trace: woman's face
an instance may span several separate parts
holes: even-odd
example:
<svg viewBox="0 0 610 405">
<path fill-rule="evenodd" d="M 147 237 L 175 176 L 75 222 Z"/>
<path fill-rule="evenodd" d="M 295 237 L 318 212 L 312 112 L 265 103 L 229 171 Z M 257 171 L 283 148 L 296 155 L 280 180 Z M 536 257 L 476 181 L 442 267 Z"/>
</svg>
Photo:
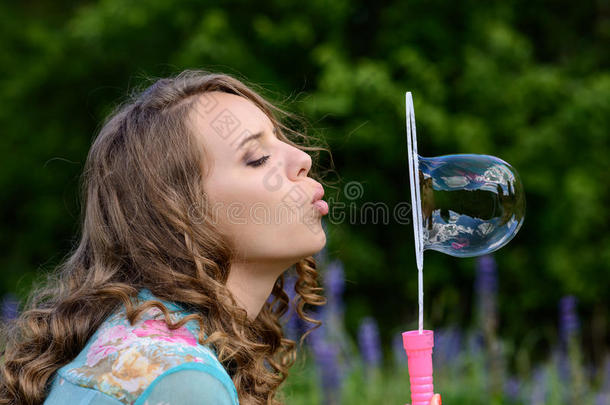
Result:
<svg viewBox="0 0 610 405">
<path fill-rule="evenodd" d="M 308 154 L 279 139 L 269 117 L 252 102 L 244 97 L 222 92 L 214 91 L 200 96 L 192 114 L 195 131 L 204 151 L 204 164 L 208 169 L 204 182 L 204 188 L 217 225 L 225 235 L 229 237 L 238 251 L 238 260 L 282 264 L 287 268 L 302 258 L 312 255 L 322 249 L 326 242 L 326 236 L 321 225 L 321 217 L 329 211 L 315 207 L 324 203 L 311 204 L 314 197 L 321 198 L 322 186 L 308 175 L 312 162 Z"/>
</svg>

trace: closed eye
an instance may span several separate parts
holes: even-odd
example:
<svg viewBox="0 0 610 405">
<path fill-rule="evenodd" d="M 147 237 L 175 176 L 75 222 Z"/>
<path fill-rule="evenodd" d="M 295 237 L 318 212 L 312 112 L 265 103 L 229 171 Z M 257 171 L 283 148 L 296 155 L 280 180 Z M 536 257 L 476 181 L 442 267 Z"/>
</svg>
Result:
<svg viewBox="0 0 610 405">
<path fill-rule="evenodd" d="M 255 167 L 257 167 L 265 164 L 265 162 L 269 159 L 270 155 L 266 155 L 258 159 L 247 163 L 247 165 Z"/>
</svg>

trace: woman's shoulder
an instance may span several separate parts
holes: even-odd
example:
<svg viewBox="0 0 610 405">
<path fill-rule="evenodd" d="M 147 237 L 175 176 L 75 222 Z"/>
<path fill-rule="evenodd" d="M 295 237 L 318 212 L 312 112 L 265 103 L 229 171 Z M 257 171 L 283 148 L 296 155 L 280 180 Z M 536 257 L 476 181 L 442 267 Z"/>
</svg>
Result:
<svg viewBox="0 0 610 405">
<path fill-rule="evenodd" d="M 170 404 L 175 402 L 159 401 L 160 396 L 173 392 L 175 399 L 178 391 L 189 396 L 192 390 L 202 395 L 201 390 L 210 390 L 216 385 L 225 389 L 215 391 L 217 395 L 227 395 L 232 399 L 232 403 L 237 403 L 237 393 L 229 375 L 218 360 L 213 349 L 198 342 L 197 337 L 199 325 L 193 320 L 174 330 L 169 329 L 161 311 L 156 308 L 151 308 L 143 314 L 134 325 L 130 325 L 122 305 L 119 310 L 109 316 L 89 340 L 84 348 L 74 360 L 58 370 L 57 377 L 77 386 L 95 390 L 127 404 L 145 404 L 147 399 L 156 398 L 150 405 L 164 402 Z M 138 295 L 138 300 L 143 301 L 154 299 L 161 301 L 171 313 L 170 319 L 174 322 L 191 313 L 178 304 L 160 299 L 152 295 L 149 290 L 143 288 Z"/>
</svg>

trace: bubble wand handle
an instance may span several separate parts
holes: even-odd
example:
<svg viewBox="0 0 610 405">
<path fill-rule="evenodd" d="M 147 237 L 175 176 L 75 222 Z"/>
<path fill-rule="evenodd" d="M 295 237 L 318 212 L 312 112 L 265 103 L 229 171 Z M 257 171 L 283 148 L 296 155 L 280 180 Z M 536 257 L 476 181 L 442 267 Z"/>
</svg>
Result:
<svg viewBox="0 0 610 405">
<path fill-rule="evenodd" d="M 434 345 L 433 330 L 423 330 L 423 253 L 424 249 L 423 226 L 423 220 L 421 204 L 419 169 L 419 158 L 417 148 L 417 141 L 413 101 L 411 92 L 406 92 L 405 97 L 406 124 L 409 172 L 410 180 L 413 223 L 417 267 L 418 271 L 418 316 L 419 320 L 418 329 L 402 333 L 403 345 L 408 357 L 408 369 L 410 378 L 411 398 L 411 405 L 428 405 L 434 394 L 433 379 L 432 350 Z"/>
<path fill-rule="evenodd" d="M 407 331 L 402 333 L 403 345 L 408 357 L 408 369 L 410 381 L 411 399 L 411 405 L 428 405 L 434 394 L 432 353 L 434 344 L 434 335 L 432 330 L 423 330 L 420 334 L 420 330 Z"/>
</svg>

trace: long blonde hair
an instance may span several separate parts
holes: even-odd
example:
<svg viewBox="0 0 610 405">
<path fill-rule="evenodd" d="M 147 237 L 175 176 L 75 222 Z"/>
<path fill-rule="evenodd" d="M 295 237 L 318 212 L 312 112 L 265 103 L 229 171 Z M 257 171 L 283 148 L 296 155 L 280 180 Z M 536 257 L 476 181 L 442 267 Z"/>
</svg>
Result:
<svg viewBox="0 0 610 405">
<path fill-rule="evenodd" d="M 243 82 L 229 75 L 198 70 L 186 70 L 173 77 L 159 79 L 146 89 L 134 91 L 110 113 L 89 150 L 81 180 L 82 207 L 81 211 L 82 229 L 79 241 L 58 267 L 40 283 L 35 284 L 19 317 L 0 329 L 0 347 L 4 347 L 0 370 L 0 404 L 40 404 L 45 400 L 53 373 L 77 355 L 105 318 L 122 304 L 131 323 L 153 305 L 164 311 L 166 321 L 172 329 L 194 319 L 200 324 L 199 343 L 214 345 L 219 359 L 231 376 L 242 404 L 280 404 L 274 397 L 296 359 L 296 342 L 284 337 L 280 321 L 291 302 L 284 288 L 284 274 L 278 278 L 272 290 L 272 301 L 266 302 L 255 321 L 249 321 L 243 308 L 239 307 L 225 284 L 234 250 L 212 223 L 203 197 L 202 170 L 205 156 L 198 147 L 186 119 L 199 95 L 212 91 L 221 91 L 242 96 L 254 102 L 280 129 L 277 137 L 303 150 L 312 151 L 314 156 L 327 148 L 303 144 L 311 138 L 283 124 L 276 115 L 296 116 L 273 105 Z M 293 265 L 297 275 L 295 305 L 300 318 L 318 327 L 322 322 L 309 317 L 306 305 L 319 306 L 326 303 L 319 285 L 315 259 L 310 256 Z M 130 299 L 144 286 L 158 298 L 185 303 L 197 311 L 175 324 L 171 323 L 168 310 L 158 301 L 134 307 Z M 304 141 L 297 145 L 284 134 L 292 134 Z M 199 207 L 198 222 L 192 221 L 193 207 Z"/>
</svg>

